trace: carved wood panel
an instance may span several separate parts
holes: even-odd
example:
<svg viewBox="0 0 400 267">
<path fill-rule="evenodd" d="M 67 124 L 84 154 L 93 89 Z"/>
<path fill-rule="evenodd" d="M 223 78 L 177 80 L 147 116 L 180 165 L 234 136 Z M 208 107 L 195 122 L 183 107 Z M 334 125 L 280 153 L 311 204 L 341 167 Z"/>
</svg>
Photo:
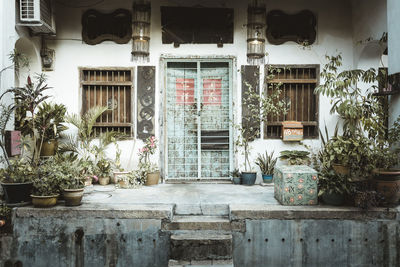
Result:
<svg viewBox="0 0 400 267">
<path fill-rule="evenodd" d="M 154 135 L 155 113 L 155 66 L 138 66 L 137 75 L 137 138 L 144 140 L 149 137 Z"/>
</svg>

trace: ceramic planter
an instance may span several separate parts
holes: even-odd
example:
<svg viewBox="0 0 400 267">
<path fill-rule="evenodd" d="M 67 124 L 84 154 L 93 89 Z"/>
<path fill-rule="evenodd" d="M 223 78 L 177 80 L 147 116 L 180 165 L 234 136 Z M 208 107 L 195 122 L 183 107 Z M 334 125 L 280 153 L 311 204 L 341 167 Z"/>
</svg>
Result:
<svg viewBox="0 0 400 267">
<path fill-rule="evenodd" d="M 271 174 L 262 174 L 263 182 L 266 183 L 272 183 L 273 179 L 273 175 Z"/>
<path fill-rule="evenodd" d="M 63 194 L 66 206 L 78 206 L 82 203 L 81 202 L 84 192 L 84 188 L 81 188 L 77 189 L 65 189 L 63 190 Z"/>
<path fill-rule="evenodd" d="M 16 206 L 19 205 L 25 205 L 30 203 L 31 201 L 31 197 L 30 197 L 33 186 L 33 182 L 29 182 L 25 183 L 1 183 L 4 193 L 5 199 L 7 204 Z"/>
<path fill-rule="evenodd" d="M 148 172 L 146 181 L 145 185 L 149 186 L 152 185 L 157 185 L 159 183 L 160 173 L 159 171 L 155 172 L 149 173 Z"/>
<path fill-rule="evenodd" d="M 375 183 L 376 191 L 383 196 L 387 204 L 398 204 L 400 199 L 400 169 L 392 169 L 384 170 L 378 169 L 380 170 L 374 170 L 374 173 L 377 175 L 374 181 Z"/>
<path fill-rule="evenodd" d="M 128 181 L 123 180 L 119 180 L 118 183 L 118 184 L 120 188 L 125 188 L 123 189 L 129 188 L 129 184 Z"/>
<path fill-rule="evenodd" d="M 234 177 L 232 178 L 233 184 L 241 184 L 241 177 Z"/>
<path fill-rule="evenodd" d="M 33 202 L 34 207 L 43 208 L 48 208 L 56 205 L 59 194 L 55 194 L 57 195 L 45 196 L 39 196 L 31 195 L 32 199 L 32 204 Z"/>
<path fill-rule="evenodd" d="M 110 177 L 99 177 L 99 184 L 102 185 L 108 185 L 110 181 Z"/>
<path fill-rule="evenodd" d="M 340 206 L 344 204 L 345 198 L 343 194 L 337 193 L 325 193 L 322 195 L 322 199 L 325 204 L 329 205 Z"/>
<path fill-rule="evenodd" d="M 242 172 L 242 184 L 245 185 L 254 185 L 256 178 L 256 174 L 258 173 L 254 172 Z"/>
<path fill-rule="evenodd" d="M 41 148 L 40 156 L 54 156 L 58 146 L 58 141 L 55 139 L 50 139 L 52 140 L 44 141 Z"/>
</svg>

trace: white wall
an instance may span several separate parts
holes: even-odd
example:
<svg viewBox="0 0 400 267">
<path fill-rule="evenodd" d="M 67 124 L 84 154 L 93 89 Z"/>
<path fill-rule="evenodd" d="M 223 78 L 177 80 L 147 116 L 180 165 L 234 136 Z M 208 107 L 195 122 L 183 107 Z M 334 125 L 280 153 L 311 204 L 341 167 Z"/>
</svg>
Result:
<svg viewBox="0 0 400 267">
<path fill-rule="evenodd" d="M 396 0 L 388 0 L 388 26 L 389 38 L 388 42 L 389 48 L 389 74 L 400 73 L 400 49 L 399 51 L 400 43 L 400 1 Z M 390 102 L 390 108 L 389 112 L 390 116 L 390 125 L 400 116 L 400 95 L 396 95 L 391 97 Z"/>
<path fill-rule="evenodd" d="M 158 68 L 156 80 L 157 93 L 160 89 L 159 64 L 161 54 L 169 54 L 182 57 L 190 55 L 204 56 L 219 55 L 236 57 L 238 70 L 243 65 L 247 64 L 246 53 L 246 39 L 247 1 L 239 0 L 204 1 L 196 0 L 154 0 L 152 4 L 151 37 L 150 46 L 150 60 L 149 65 L 154 65 Z M 118 8 L 131 9 L 132 1 L 116 0 L 105 0 L 104 2 L 93 7 L 87 7 L 83 8 L 66 6 L 67 1 L 57 1 L 56 13 L 57 36 L 48 41 L 48 47 L 56 50 L 55 70 L 47 73 L 49 77 L 49 85 L 53 87 L 54 101 L 64 103 L 70 112 L 80 113 L 79 86 L 79 79 L 78 67 L 131 66 L 137 66 L 131 60 L 131 43 L 120 45 L 108 41 L 92 46 L 83 43 L 81 35 L 81 16 L 86 9 L 94 8 L 100 11 L 112 11 Z M 267 44 L 266 48 L 269 55 L 267 62 L 273 64 L 320 64 L 321 68 L 326 63 L 324 58 L 325 54 L 331 55 L 341 52 L 343 56 L 344 69 L 353 68 L 354 36 L 351 1 L 345 0 L 267 0 L 267 11 L 274 9 L 280 9 L 291 14 L 308 8 L 317 15 L 317 42 L 309 49 L 305 49 L 297 44 L 290 42 L 278 46 Z M 190 6 L 201 5 L 207 7 L 223 7 L 234 8 L 235 12 L 234 35 L 234 44 L 224 44 L 223 48 L 219 48 L 214 44 L 206 45 L 184 44 L 175 49 L 172 44 L 163 45 L 161 40 L 160 19 L 160 7 L 164 5 L 179 5 Z M 286 144 L 279 140 L 256 140 L 253 145 L 253 157 L 266 150 L 270 151 L 275 150 L 276 155 L 282 149 L 305 149 L 299 144 Z M 319 119 L 320 127 L 327 125 L 332 133 L 335 126 L 337 117 L 329 114 L 330 107 L 329 100 L 320 96 Z M 120 145 L 123 150 L 122 159 L 123 164 L 133 166 L 137 159 L 136 154 L 141 142 L 125 141 Z M 234 98 L 235 106 L 239 108 L 235 110 L 235 119 L 240 120 L 240 83 L 240 75 L 236 75 L 234 91 Z M 316 148 L 320 147 L 319 140 L 306 140 L 305 143 Z M 160 130 L 158 123 L 156 123 L 156 134 L 159 139 Z M 239 152 L 237 162 L 243 162 Z M 159 107 L 159 98 L 156 98 L 156 107 Z"/>
</svg>

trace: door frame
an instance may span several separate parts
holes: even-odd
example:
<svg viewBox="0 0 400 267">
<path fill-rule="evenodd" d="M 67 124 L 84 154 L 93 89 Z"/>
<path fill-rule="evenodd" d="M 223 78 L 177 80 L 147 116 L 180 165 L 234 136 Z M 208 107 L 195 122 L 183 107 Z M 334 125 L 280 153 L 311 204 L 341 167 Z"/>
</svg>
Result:
<svg viewBox="0 0 400 267">
<path fill-rule="evenodd" d="M 229 63 L 229 79 L 230 77 L 229 86 L 229 104 L 230 108 L 229 117 L 230 121 L 234 121 L 235 117 L 235 112 L 238 112 L 233 108 L 235 107 L 236 91 L 236 76 L 237 62 L 235 56 L 218 56 L 214 55 L 210 56 L 186 56 L 160 55 L 160 65 L 159 82 L 160 86 L 159 95 L 160 100 L 159 105 L 159 120 L 160 128 L 159 126 L 160 136 L 160 159 L 159 157 L 161 175 L 164 182 L 182 182 L 192 181 L 190 182 L 199 181 L 208 181 L 203 179 L 168 178 L 168 154 L 167 131 L 167 120 L 166 116 L 167 107 L 166 96 L 167 92 L 166 87 L 166 77 L 167 63 L 172 62 L 225 62 Z M 230 134 L 229 147 L 229 161 L 230 171 L 234 170 L 234 164 L 235 160 L 234 156 L 234 144 L 233 140 L 234 136 L 234 130 L 232 125 L 230 122 L 229 130 Z M 217 178 L 211 180 L 215 181 L 226 181 L 230 177 L 225 177 L 221 178 Z"/>
</svg>

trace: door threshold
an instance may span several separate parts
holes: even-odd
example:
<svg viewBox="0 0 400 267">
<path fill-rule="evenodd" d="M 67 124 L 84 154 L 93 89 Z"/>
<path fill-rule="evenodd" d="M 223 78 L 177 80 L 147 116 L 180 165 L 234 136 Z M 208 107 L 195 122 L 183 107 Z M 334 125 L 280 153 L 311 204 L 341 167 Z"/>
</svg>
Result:
<svg viewBox="0 0 400 267">
<path fill-rule="evenodd" d="M 166 179 L 165 183 L 168 184 L 231 184 L 232 182 L 230 178 L 216 179 L 204 179 L 206 178 L 198 179 L 194 179 L 176 178 L 168 179 Z"/>
</svg>

